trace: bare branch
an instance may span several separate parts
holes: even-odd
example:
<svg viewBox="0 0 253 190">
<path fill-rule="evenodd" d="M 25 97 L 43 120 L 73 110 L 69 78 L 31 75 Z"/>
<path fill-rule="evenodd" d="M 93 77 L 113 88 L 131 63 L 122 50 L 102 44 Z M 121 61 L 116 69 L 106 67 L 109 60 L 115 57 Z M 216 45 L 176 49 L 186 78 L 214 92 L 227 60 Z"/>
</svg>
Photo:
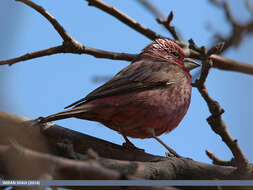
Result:
<svg viewBox="0 0 253 190">
<path fill-rule="evenodd" d="M 135 55 L 134 54 L 120 53 L 111 52 L 92 48 L 88 47 L 86 47 L 71 37 L 66 31 L 53 16 L 48 13 L 43 7 L 38 5 L 31 1 L 27 0 L 17 0 L 24 3 L 40 13 L 42 15 L 52 24 L 55 29 L 59 34 L 62 37 L 63 41 L 62 45 L 42 50 L 29 53 L 26 54 L 15 58 L 0 61 L 0 65 L 7 65 L 5 64 L 11 65 L 18 62 L 28 60 L 35 58 L 51 55 L 61 53 L 87 54 L 91 55 L 98 58 L 105 58 L 117 60 L 123 60 L 130 61 L 134 59 Z"/>
<path fill-rule="evenodd" d="M 200 79 L 196 80 L 196 82 L 192 85 L 197 88 L 201 95 L 207 103 L 211 116 L 207 118 L 207 121 L 211 127 L 213 131 L 221 137 L 223 141 L 229 148 L 233 154 L 235 161 L 233 162 L 237 167 L 239 172 L 248 173 L 249 163 L 245 155 L 244 155 L 237 142 L 237 140 L 234 140 L 228 131 L 225 122 L 223 121 L 221 116 L 224 112 L 219 103 L 213 99 L 212 99 L 207 90 L 205 84 L 206 79 L 208 75 L 209 71 L 212 66 L 212 62 L 209 58 L 212 52 L 213 53 L 218 53 L 222 51 L 221 48 L 224 47 L 223 44 L 217 44 L 216 47 L 213 47 L 207 52 L 204 47 L 201 48 L 202 52 L 200 52 L 202 56 L 202 67 Z M 209 153 L 209 157 L 210 157 L 215 161 L 221 163 L 213 154 Z M 196 46 L 193 41 L 190 41 L 193 47 L 197 47 Z"/>
<path fill-rule="evenodd" d="M 219 54 L 223 51 L 225 43 L 226 42 L 221 42 L 211 48 L 207 53 L 207 57 L 209 57 L 213 54 Z"/>
<path fill-rule="evenodd" d="M 249 0 L 245 0 L 245 5 L 248 10 L 251 14 L 253 17 L 253 7 Z"/>
<path fill-rule="evenodd" d="M 253 64 L 249 64 L 237 61 L 227 58 L 217 55 L 214 54 L 210 56 L 210 60 L 211 58 L 213 62 L 213 67 L 216 68 L 223 70 L 230 71 L 234 71 L 253 75 Z M 201 55 L 197 52 L 193 50 L 190 51 L 190 55 L 189 57 L 197 59 L 200 59 L 201 57 Z"/>
<path fill-rule="evenodd" d="M 161 10 L 160 10 L 153 4 L 149 1 L 147 0 L 135 0 L 138 2 L 144 7 L 152 13 L 153 13 L 156 18 L 165 18 L 165 17 Z"/>
<path fill-rule="evenodd" d="M 38 129 L 33 133 L 33 131 L 29 132 L 33 135 L 30 135 L 37 138 L 40 142 L 44 140 L 38 138 L 34 133 L 40 131 L 47 140 L 46 141 L 50 143 L 50 147 L 55 147 L 57 144 L 57 149 L 61 148 L 60 152 L 62 152 L 62 144 L 68 144 L 68 142 L 71 142 L 71 146 L 75 147 L 75 151 L 82 154 L 86 154 L 88 149 L 92 149 L 96 151 L 101 157 L 114 159 L 121 160 L 131 160 L 147 162 L 148 161 L 158 161 L 164 158 L 164 157 L 152 155 L 136 149 L 136 151 L 132 151 L 122 146 L 80 133 L 72 130 L 55 125 L 51 123 L 47 123 L 45 127 L 43 126 L 30 126 L 34 124 L 34 120 L 26 117 L 16 116 L 16 115 L 0 111 L 0 127 L 1 131 L 0 136 L 0 143 L 2 139 L 11 136 L 15 131 L 22 136 L 19 130 L 23 131 L 24 135 L 29 134 L 27 130 Z M 6 120 L 17 121 L 18 125 L 15 125 L 15 128 L 11 128 L 9 123 L 5 126 L 4 124 Z M 5 128 L 11 131 L 8 133 L 2 133 Z M 26 148 L 29 145 L 25 144 Z M 31 149 L 34 149 L 33 145 Z M 17 138 L 14 136 L 15 140 Z M 84 142 L 86 143 L 79 143 Z M 27 136 L 24 137 L 27 138 Z"/>
<path fill-rule="evenodd" d="M 224 10 L 227 20 L 233 24 L 236 23 L 236 22 L 233 17 L 230 10 L 228 3 L 224 1 L 225 2 L 220 2 L 217 0 L 210 0 L 208 1 L 219 8 L 222 8 Z"/>
<path fill-rule="evenodd" d="M 168 16 L 167 20 L 163 20 L 162 18 L 157 18 L 157 22 L 160 24 L 161 24 L 170 32 L 174 39 L 178 41 L 182 41 L 181 39 L 175 30 L 175 27 L 173 26 L 171 26 L 171 22 L 173 18 L 173 13 L 172 10 Z"/>
<path fill-rule="evenodd" d="M 87 54 L 91 55 L 97 58 L 105 58 L 109 59 L 118 60 L 132 61 L 136 56 L 136 54 L 119 53 L 107 51 L 96 49 L 82 45 L 77 41 L 73 39 L 70 35 L 66 33 L 65 29 L 48 13 L 47 13 L 45 9 L 38 5 L 27 0 L 20 0 L 26 3 L 33 8 L 38 11 L 49 20 L 61 36 L 64 36 L 61 38 L 67 39 L 61 46 L 57 46 L 43 50 L 38 51 L 29 53 L 16 58 L 4 60 L 0 61 L 0 65 L 4 65 L 8 64 L 11 65 L 18 62 L 28 60 L 39 57 L 61 53 Z M 213 66 L 222 70 L 235 71 L 244 73 L 249 74 L 253 74 L 253 65 L 240 62 L 236 61 L 216 55 L 213 55 L 210 57 L 213 61 Z M 145 28 L 143 31 L 143 27 L 134 21 L 131 20 L 129 21 L 127 17 L 122 16 L 119 11 L 100 1 L 95 0 L 95 1 L 91 0 L 89 1 L 94 2 L 100 6 L 105 8 L 101 9 L 109 9 L 114 15 L 114 11 L 123 17 L 126 22 L 130 21 L 134 24 L 135 22 L 135 27 L 141 27 L 136 31 L 142 30 L 145 34 Z M 193 50 L 190 50 L 190 54 L 189 56 L 193 58 L 200 59 L 201 55 L 197 52 Z M 151 34 L 152 38 L 162 37 L 151 31 Z M 184 46 L 184 43 L 179 43 L 180 45 Z"/>
<path fill-rule="evenodd" d="M 206 153 L 209 158 L 213 161 L 213 164 L 224 166 L 232 166 L 236 167 L 236 164 L 235 159 L 231 159 L 230 161 L 221 160 L 215 156 L 216 155 L 211 152 L 207 150 L 206 149 Z"/>
<path fill-rule="evenodd" d="M 49 147 L 53 150 L 53 154 L 59 155 L 51 157 L 51 153 L 47 152 L 47 154 L 37 152 L 42 156 L 38 156 L 43 160 L 36 160 L 40 162 L 45 159 L 49 161 L 42 164 L 38 164 L 35 161 L 35 166 L 44 166 L 40 169 L 48 169 L 50 168 L 58 173 L 47 172 L 47 170 L 43 173 L 50 173 L 55 178 L 60 175 L 70 179 L 68 175 L 74 175 L 79 166 L 77 165 L 82 165 L 81 162 L 77 163 L 75 168 L 71 170 L 72 161 L 69 160 L 65 168 L 63 164 L 55 164 L 55 162 L 65 163 L 64 158 L 60 158 L 59 156 L 67 158 L 71 157 L 71 158 L 83 160 L 83 162 L 93 163 L 100 165 L 104 168 L 122 173 L 123 170 L 125 176 L 132 176 L 136 178 L 149 179 L 230 179 L 237 179 L 244 178 L 253 179 L 253 172 L 252 167 L 247 175 L 242 175 L 236 172 L 236 168 L 213 165 L 194 161 L 186 158 L 164 157 L 147 154 L 141 151 L 128 151 L 122 147 L 109 142 L 58 126 L 48 123 L 49 126 L 47 130 L 43 131 L 43 136 L 49 144 Z M 24 135 L 36 136 L 41 135 L 41 130 L 34 130 L 40 128 L 42 126 L 30 126 L 28 121 L 21 125 L 20 121 L 25 121 L 29 118 L 22 117 L 0 111 L 1 137 L 1 142 L 5 139 L 9 137 L 19 129 L 24 131 Z M 17 158 L 19 162 L 13 160 L 13 165 L 15 168 L 15 163 L 26 168 L 26 170 L 20 169 L 21 175 L 30 168 L 32 157 L 23 155 L 24 160 L 21 160 L 29 164 L 28 166 L 19 164 L 21 161 L 15 152 L 8 161 L 9 164 L 11 160 Z M 68 141 L 74 144 L 71 145 L 73 150 L 64 152 L 62 146 L 57 146 L 63 141 L 70 140 Z M 11 128 L 9 124 L 3 125 L 3 120 L 19 121 L 15 129 Z M 87 150 L 91 148 L 96 151 L 100 157 L 95 156 L 87 156 Z M 5 155 L 0 157 L 0 164 L 2 158 L 7 155 L 1 147 L 0 145 L 0 151 Z M 2 130 L 9 130 L 8 135 L 2 135 Z M 88 164 L 84 164 L 79 171 L 83 171 Z M 59 171 L 68 171 L 68 173 L 62 174 L 58 174 Z M 36 148 L 32 148 L 32 150 L 41 151 L 41 149 Z M 0 168 L 0 173 L 4 174 L 3 168 Z M 23 138 L 25 137 L 19 134 L 18 138 Z M 45 164 L 53 165 L 49 167 L 45 167 Z M 29 145 L 33 143 L 29 138 Z M 73 153 L 79 156 L 72 157 Z M 81 176 L 87 175 L 84 172 Z M 6 163 L 4 166 L 8 166 Z"/>
<path fill-rule="evenodd" d="M 137 55 L 135 54 L 121 53 L 106 51 L 92 48 L 88 47 L 85 47 L 85 53 L 93 56 L 97 58 L 103 58 L 115 60 L 132 61 Z"/>
<path fill-rule="evenodd" d="M 107 169 L 103 167 L 97 163 L 93 160 L 88 160 L 84 162 L 70 159 L 62 158 L 48 154 L 37 152 L 23 147 L 19 145 L 11 148 L 11 147 L 6 148 L 6 146 L 0 145 L 0 153 L 3 160 L 6 161 L 12 158 L 12 163 L 17 162 L 16 164 L 23 164 L 28 170 L 33 168 L 26 167 L 29 165 L 28 162 L 35 161 L 40 161 L 43 165 L 44 171 L 40 171 L 47 173 L 49 168 L 55 168 L 54 171 L 55 173 L 53 174 L 55 179 L 87 179 L 91 180 L 100 179 L 121 179 L 121 174 L 117 171 L 111 169 Z M 29 177 L 27 176 L 18 176 L 21 177 Z M 21 153 L 17 154 L 17 152 L 18 151 Z"/>
<path fill-rule="evenodd" d="M 63 47 L 61 46 L 58 46 L 54 47 L 47 49 L 34 52 L 28 53 L 24 55 L 14 58 L 6 60 L 4 60 L 0 61 L 0 65 L 6 65 L 8 64 L 10 66 L 15 63 L 28 60 L 44 56 L 47 56 L 60 53 L 63 53 Z"/>
<path fill-rule="evenodd" d="M 159 9 L 153 4 L 150 1 L 146 0 L 137 0 L 137 2 L 138 2 L 142 5 L 152 13 L 154 14 L 158 23 L 163 25 L 171 34 L 175 40 L 182 41 L 178 34 L 176 33 L 175 28 L 175 27 L 170 25 L 171 22 L 173 18 L 173 14 L 172 10 L 167 18 L 167 20 L 163 20 L 165 19 L 165 17 Z"/>
<path fill-rule="evenodd" d="M 217 55 L 213 55 L 210 57 L 213 61 L 213 67 L 224 70 L 231 71 L 241 72 L 242 73 L 249 74 L 253 75 L 253 64 L 249 64 L 237 61 L 223 57 Z"/>
<path fill-rule="evenodd" d="M 235 71 L 248 74 L 253 74 L 253 64 L 248 64 L 232 60 L 218 55 L 212 54 L 212 52 L 210 50 L 209 53 L 211 52 L 211 55 L 210 53 L 209 57 L 212 61 L 213 64 L 212 67 L 217 68 L 222 70 Z M 191 38 L 189 41 L 190 53 L 190 57 L 197 59 L 202 59 L 201 53 L 201 49 L 195 45 L 195 44 Z M 225 47 L 224 42 L 220 42 L 221 46 L 217 48 L 219 49 L 221 48 L 224 49 Z M 216 51 L 216 50 L 214 49 L 218 47 L 215 45 L 213 50 Z M 221 50 L 220 50 L 216 53 L 220 53 L 223 51 Z"/>
<path fill-rule="evenodd" d="M 103 58 L 115 60 L 120 60 L 129 61 L 133 60 L 136 56 L 135 54 L 119 53 L 101 50 L 88 47 L 81 44 L 77 42 L 73 48 L 73 46 L 72 41 L 71 43 L 58 46 L 43 50 L 28 53 L 24 55 L 14 58 L 0 61 L 0 65 L 12 65 L 19 62 L 29 60 L 40 57 L 52 55 L 62 53 L 84 54 L 92 55 L 93 56 L 97 58 Z"/>
<path fill-rule="evenodd" d="M 57 31 L 64 41 L 71 41 L 72 39 L 72 38 L 60 24 L 55 18 L 51 15 L 41 6 L 40 6 L 29 0 L 15 0 L 18 1 L 23 2 L 25 4 L 29 6 L 40 13 L 42 15 L 52 24 L 56 31 Z"/>
<path fill-rule="evenodd" d="M 220 34 L 215 34 L 215 39 L 216 37 L 217 41 L 224 41 L 226 42 L 224 48 L 223 47 L 223 52 L 227 50 L 228 48 L 233 46 L 238 47 L 241 43 L 244 36 L 248 33 L 252 33 L 253 31 L 253 16 L 247 23 L 243 24 L 238 22 L 232 15 L 228 2 L 224 1 L 221 2 L 217 0 L 210 0 L 211 3 L 224 11 L 225 15 L 227 20 L 230 24 L 232 28 L 232 32 L 231 33 L 228 37 L 224 37 Z M 251 14 L 253 14 L 252 7 L 247 0 L 246 0 L 245 4 Z"/>
<path fill-rule="evenodd" d="M 161 35 L 156 33 L 150 29 L 145 26 L 142 25 L 127 15 L 123 13 L 117 9 L 100 0 L 86 0 L 88 1 L 90 6 L 93 6 L 98 8 L 111 15 L 119 20 L 133 29 L 137 31 L 142 34 L 148 38 L 152 40 L 154 40 L 158 38 L 165 38 L 165 37 Z"/>
</svg>

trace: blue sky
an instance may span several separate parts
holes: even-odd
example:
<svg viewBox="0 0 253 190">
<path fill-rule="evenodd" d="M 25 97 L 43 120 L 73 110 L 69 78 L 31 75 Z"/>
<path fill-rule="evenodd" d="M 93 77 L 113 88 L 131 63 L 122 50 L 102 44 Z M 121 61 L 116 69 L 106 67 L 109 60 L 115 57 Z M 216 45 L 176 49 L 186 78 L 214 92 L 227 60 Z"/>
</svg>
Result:
<svg viewBox="0 0 253 190">
<path fill-rule="evenodd" d="M 93 81 L 94 76 L 112 76 L 129 64 L 128 62 L 103 59 L 97 59 L 88 55 L 59 54 L 51 56 L 39 58 L 19 63 L 12 66 L 0 66 L 1 82 L 1 95 L 5 95 L 0 107 L 1 110 L 34 118 L 62 111 L 65 106 L 83 97 L 102 84 Z M 73 1 L 62 0 L 46 1 L 35 0 L 55 17 L 75 39 L 87 46 L 111 51 L 131 53 L 138 53 L 150 40 L 103 12 L 93 7 L 89 7 L 86 1 L 81 0 Z M 1 25 L 0 46 L 0 59 L 7 59 L 27 53 L 61 44 L 61 39 L 46 19 L 32 9 L 21 3 L 13 0 L 0 0 L 0 21 Z M 223 117 L 232 136 L 238 140 L 241 147 L 252 163 L 253 159 L 252 142 L 253 105 L 252 101 L 253 93 L 253 76 L 232 72 L 226 72 L 212 69 L 207 81 L 207 87 L 212 97 L 219 101 L 221 105 L 226 111 Z M 232 155 L 220 138 L 210 128 L 206 122 L 206 118 L 210 115 L 207 106 L 197 91 L 193 88 L 192 101 L 189 111 L 178 127 L 169 134 L 162 135 L 161 139 L 183 156 L 199 161 L 210 162 L 204 152 L 207 148 L 212 151 L 219 157 L 223 159 L 230 159 Z M 153 0 L 166 16 L 171 10 L 175 13 L 173 23 L 185 39 L 193 38 L 197 44 L 207 46 L 213 43 L 213 34 L 218 31 L 225 35 L 229 34 L 230 28 L 225 19 L 223 12 L 212 5 L 207 1 L 199 0 L 191 1 L 181 0 L 175 1 Z M 55 123 L 117 144 L 122 144 L 123 139 L 120 135 L 98 123 L 75 119 L 66 119 Z M 171 36 L 161 26 L 157 24 L 154 17 L 134 0 L 105 0 L 107 2 L 153 30 L 164 35 Z M 223 55 L 226 57 L 252 64 L 253 56 L 252 52 L 253 44 L 253 36 L 247 36 L 239 48 L 232 48 Z M 153 139 L 130 139 L 137 147 L 144 148 L 147 152 L 164 156 L 166 150 Z M 251 17 L 244 7 L 243 1 L 233 1 L 228 1 L 232 8 L 233 14 L 237 19 L 244 22 Z M 207 29 L 206 25 L 211 25 L 211 29 Z"/>
</svg>

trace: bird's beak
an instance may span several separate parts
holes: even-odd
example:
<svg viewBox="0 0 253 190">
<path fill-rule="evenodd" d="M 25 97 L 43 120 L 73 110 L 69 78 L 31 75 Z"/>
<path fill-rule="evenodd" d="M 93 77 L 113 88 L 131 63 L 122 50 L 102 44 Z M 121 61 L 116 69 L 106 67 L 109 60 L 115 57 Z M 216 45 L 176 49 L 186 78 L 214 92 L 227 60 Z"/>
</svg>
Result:
<svg viewBox="0 0 253 190">
<path fill-rule="evenodd" d="M 201 65 L 192 59 L 188 58 L 184 58 L 183 61 L 185 67 L 189 70 L 191 70 L 200 66 Z"/>
</svg>

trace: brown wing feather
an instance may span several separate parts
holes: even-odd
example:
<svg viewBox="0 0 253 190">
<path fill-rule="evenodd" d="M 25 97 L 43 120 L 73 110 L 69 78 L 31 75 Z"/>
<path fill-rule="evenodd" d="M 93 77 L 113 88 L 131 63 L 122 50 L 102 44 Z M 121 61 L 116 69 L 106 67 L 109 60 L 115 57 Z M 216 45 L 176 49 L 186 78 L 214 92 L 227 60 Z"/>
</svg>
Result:
<svg viewBox="0 0 253 190">
<path fill-rule="evenodd" d="M 110 80 L 103 85 L 93 91 L 84 98 L 83 98 L 64 108 L 68 108 L 74 106 L 76 107 L 86 102 L 99 98 L 126 93 L 129 93 L 135 91 L 140 91 L 160 87 L 170 84 L 170 81 L 166 80 L 168 77 L 168 73 L 159 71 L 160 65 L 167 65 L 170 63 L 166 62 L 155 63 L 156 67 L 150 61 L 146 60 L 147 61 L 140 61 L 133 63 L 121 71 L 117 74 Z"/>
</svg>

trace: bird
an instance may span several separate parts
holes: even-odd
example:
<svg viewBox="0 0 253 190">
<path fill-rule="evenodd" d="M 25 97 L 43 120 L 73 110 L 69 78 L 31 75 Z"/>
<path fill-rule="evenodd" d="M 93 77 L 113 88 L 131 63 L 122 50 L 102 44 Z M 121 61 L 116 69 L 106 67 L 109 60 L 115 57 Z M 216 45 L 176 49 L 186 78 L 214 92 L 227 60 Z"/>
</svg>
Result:
<svg viewBox="0 0 253 190">
<path fill-rule="evenodd" d="M 146 139 L 144 138 L 153 138 L 161 144 L 170 152 L 175 156 L 180 157 L 175 151 L 165 144 L 162 140 L 158 138 L 161 134 L 168 133 L 178 126 L 188 109 L 191 101 L 192 77 L 190 73 L 191 70 L 200 66 L 197 62 L 187 57 L 181 47 L 171 40 L 167 39 L 156 39 L 146 46 L 135 58 L 130 64 L 119 72 L 110 80 L 90 93 L 85 97 L 64 108 L 67 110 L 50 115 L 46 117 L 37 118 L 39 123 L 44 123 L 73 117 L 75 118 L 100 122 L 105 126 L 120 133 L 124 138 L 128 147 L 135 147 L 127 137 Z"/>
</svg>

